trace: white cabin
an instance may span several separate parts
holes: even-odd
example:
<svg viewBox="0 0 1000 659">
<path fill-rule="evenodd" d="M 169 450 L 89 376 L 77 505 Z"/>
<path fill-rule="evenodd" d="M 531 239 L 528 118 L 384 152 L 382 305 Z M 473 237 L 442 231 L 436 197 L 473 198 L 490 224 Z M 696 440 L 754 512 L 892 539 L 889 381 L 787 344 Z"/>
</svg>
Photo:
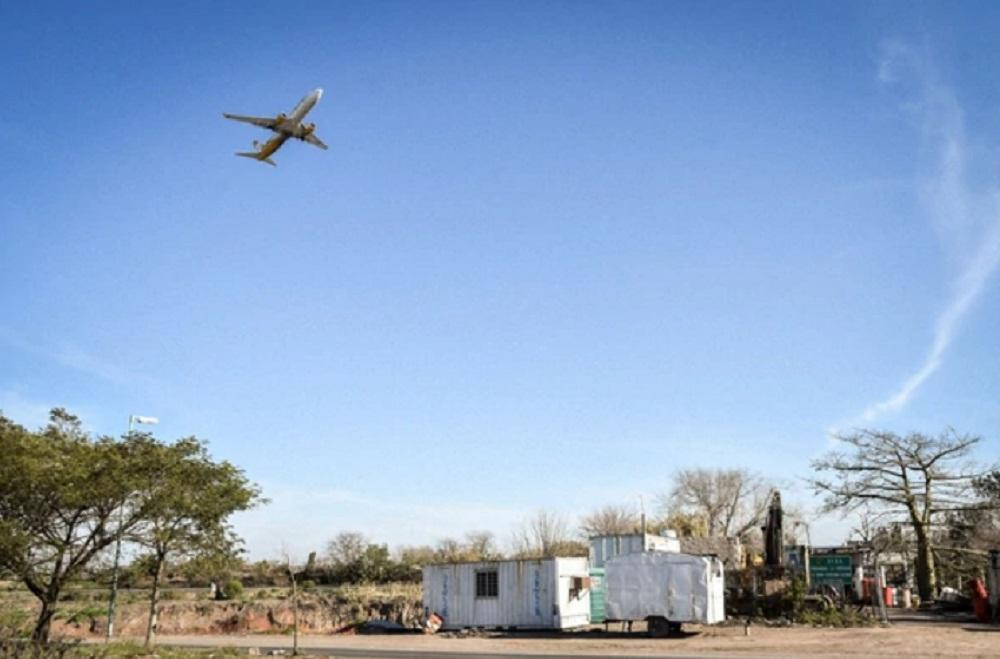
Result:
<svg viewBox="0 0 1000 659">
<path fill-rule="evenodd" d="M 428 565 L 423 568 L 423 603 L 427 614 L 434 613 L 442 618 L 442 629 L 481 628 L 565 629 L 588 625 L 590 610 L 590 583 L 587 559 L 582 557 L 564 557 L 533 560 L 512 560 Z"/>
</svg>

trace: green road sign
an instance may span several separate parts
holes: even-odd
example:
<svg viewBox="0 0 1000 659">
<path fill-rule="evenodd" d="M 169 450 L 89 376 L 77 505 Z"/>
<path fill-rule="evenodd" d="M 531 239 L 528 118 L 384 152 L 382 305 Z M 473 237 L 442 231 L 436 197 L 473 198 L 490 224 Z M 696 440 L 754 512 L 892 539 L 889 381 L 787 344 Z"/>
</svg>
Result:
<svg viewBox="0 0 1000 659">
<path fill-rule="evenodd" d="M 828 554 L 830 555 L 810 555 L 810 576 L 812 584 L 824 584 L 841 585 L 851 583 L 853 575 L 853 564 L 851 555 Z"/>
</svg>

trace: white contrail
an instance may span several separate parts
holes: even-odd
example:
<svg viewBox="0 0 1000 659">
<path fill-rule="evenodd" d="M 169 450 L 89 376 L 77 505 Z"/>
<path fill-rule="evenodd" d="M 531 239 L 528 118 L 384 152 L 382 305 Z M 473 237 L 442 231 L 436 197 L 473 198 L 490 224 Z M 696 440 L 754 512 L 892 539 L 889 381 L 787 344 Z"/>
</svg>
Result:
<svg viewBox="0 0 1000 659">
<path fill-rule="evenodd" d="M 899 64 L 915 68 L 920 80 L 920 107 L 926 136 L 938 145 L 940 151 L 938 171 L 926 189 L 926 199 L 943 239 L 953 243 L 963 267 L 956 281 L 952 298 L 936 320 L 932 345 L 920 367 L 906 379 L 891 396 L 868 407 L 862 415 L 862 421 L 870 422 L 883 415 L 901 410 L 925 381 L 937 370 L 965 315 L 984 289 L 990 277 L 1000 263 L 1000 192 L 994 188 L 981 200 L 969 190 L 965 180 L 965 162 L 964 131 L 961 109 L 952 90 L 936 83 L 913 52 L 897 44 L 885 47 L 886 57 L 879 67 L 879 78 L 884 81 L 895 81 L 894 68 Z"/>
<path fill-rule="evenodd" d="M 885 413 L 897 411 L 904 407 L 919 387 L 940 367 L 944 353 L 952 341 L 961 321 L 971 305 L 981 293 L 988 279 L 1000 262 L 1000 223 L 993 229 L 958 282 L 955 295 L 946 308 L 937 318 L 933 343 L 921 367 L 906 379 L 895 393 L 886 399 L 869 407 L 862 416 L 864 421 L 872 421 Z"/>
</svg>

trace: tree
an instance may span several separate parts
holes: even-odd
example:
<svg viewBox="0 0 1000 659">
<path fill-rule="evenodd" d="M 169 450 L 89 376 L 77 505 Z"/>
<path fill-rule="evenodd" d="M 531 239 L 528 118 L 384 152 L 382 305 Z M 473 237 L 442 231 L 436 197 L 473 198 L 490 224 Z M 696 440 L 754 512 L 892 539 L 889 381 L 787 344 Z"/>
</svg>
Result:
<svg viewBox="0 0 1000 659">
<path fill-rule="evenodd" d="M 708 536 L 708 525 L 703 516 L 697 513 L 674 511 L 669 514 L 655 525 L 657 528 L 663 530 L 673 530 L 677 533 L 678 537 L 687 538 L 703 538 Z"/>
<path fill-rule="evenodd" d="M 227 519 L 235 512 L 249 509 L 262 501 L 259 488 L 248 481 L 243 472 L 228 462 L 213 462 L 204 443 L 192 437 L 169 444 L 160 444 L 149 438 L 150 452 L 157 463 L 156 475 L 149 490 L 143 494 L 148 500 L 146 517 L 131 538 L 150 549 L 152 584 L 145 642 L 147 648 L 152 642 L 156 621 L 161 579 L 168 557 L 190 557 L 200 554 L 235 554 L 238 540 L 227 525 Z"/>
<path fill-rule="evenodd" d="M 397 556 L 397 562 L 406 568 L 413 569 L 419 568 L 437 562 L 436 550 L 432 547 L 424 545 L 425 546 L 405 546 L 397 548 L 396 552 Z"/>
<path fill-rule="evenodd" d="M 936 530 L 933 541 L 935 554 L 947 557 L 947 562 L 943 562 L 939 582 L 943 583 L 954 582 L 981 576 L 989 550 L 1000 547 L 1000 471 L 995 471 L 973 481 L 973 492 L 979 503 L 976 507 L 948 513 L 941 528 Z"/>
<path fill-rule="evenodd" d="M 223 599 L 225 594 L 222 586 L 228 582 L 234 574 L 246 568 L 238 552 L 233 550 L 233 546 L 220 543 L 201 550 L 177 566 L 177 570 L 188 583 L 214 586 L 214 592 L 217 599 Z M 258 566 L 257 576 L 262 566 Z"/>
<path fill-rule="evenodd" d="M 704 521 L 706 535 L 714 537 L 742 537 L 759 526 L 770 502 L 769 495 L 773 488 L 760 477 L 744 469 L 700 469 L 679 470 L 676 474 L 671 492 L 660 496 L 661 508 L 667 517 L 680 514 L 699 517 Z"/>
<path fill-rule="evenodd" d="M 493 533 L 489 531 L 470 531 L 465 534 L 466 541 L 465 548 L 466 560 L 473 561 L 482 561 L 497 560 L 502 557 L 496 545 L 495 537 Z"/>
<path fill-rule="evenodd" d="M 985 475 L 966 460 L 981 438 L 949 431 L 934 437 L 915 432 L 902 436 L 891 432 L 863 429 L 835 438 L 848 447 L 847 452 L 833 451 L 812 463 L 814 469 L 830 476 L 811 480 L 814 490 L 825 497 L 823 510 L 847 513 L 867 504 L 878 509 L 886 519 L 903 519 L 912 527 L 916 548 L 916 577 L 919 594 L 924 601 L 930 601 L 937 591 L 937 577 L 932 546 L 932 529 L 944 515 L 983 507 L 971 494 L 973 481 Z"/>
<path fill-rule="evenodd" d="M 465 543 L 451 538 L 446 538 L 439 540 L 432 556 L 432 562 L 463 562 L 496 560 L 502 557 L 496 546 L 494 535 L 488 531 L 471 531 L 466 533 Z"/>
<path fill-rule="evenodd" d="M 542 510 L 525 520 L 520 528 L 515 530 L 513 538 L 516 558 L 542 558 L 571 555 L 587 555 L 587 546 L 583 543 L 573 540 L 564 517 L 556 513 Z"/>
<path fill-rule="evenodd" d="M 358 532 L 346 531 L 339 534 L 327 544 L 327 555 L 329 559 L 334 565 L 343 566 L 356 562 L 363 554 L 368 544 L 368 542 L 364 535 Z"/>
<path fill-rule="evenodd" d="M 79 419 L 60 408 L 52 409 L 48 426 L 34 433 L 0 415 L 0 566 L 16 575 L 41 604 L 32 637 L 37 644 L 47 642 L 60 594 L 68 581 L 79 575 L 100 552 L 143 522 L 148 516 L 148 500 L 140 495 L 148 490 L 153 474 L 148 456 L 149 444 L 141 433 L 132 434 L 117 442 L 107 437 L 92 440 L 82 429 Z"/>
<path fill-rule="evenodd" d="M 634 510 L 626 506 L 616 505 L 607 505 L 582 518 L 580 524 L 580 528 L 585 537 L 589 538 L 594 536 L 627 534 L 640 532 L 640 517 Z"/>
</svg>

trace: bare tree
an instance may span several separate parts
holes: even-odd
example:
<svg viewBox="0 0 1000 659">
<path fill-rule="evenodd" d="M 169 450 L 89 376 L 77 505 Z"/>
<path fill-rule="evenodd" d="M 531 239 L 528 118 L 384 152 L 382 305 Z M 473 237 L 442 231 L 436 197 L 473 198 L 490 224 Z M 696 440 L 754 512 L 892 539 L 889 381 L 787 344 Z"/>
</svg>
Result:
<svg viewBox="0 0 1000 659">
<path fill-rule="evenodd" d="M 496 545 L 495 537 L 493 533 L 489 531 L 470 531 L 465 534 L 466 542 L 466 550 L 470 557 L 469 560 L 481 561 L 490 560 L 494 560 L 500 558 L 500 553 Z"/>
<path fill-rule="evenodd" d="M 453 538 L 446 538 L 439 540 L 433 552 L 433 561 L 442 562 L 483 561 L 500 559 L 501 555 L 496 546 L 494 535 L 488 531 L 471 531 L 466 533 L 464 543 Z"/>
<path fill-rule="evenodd" d="M 946 515 L 941 528 L 935 530 L 933 541 L 934 549 L 938 556 L 947 556 L 947 563 L 939 562 L 941 566 L 939 577 L 941 583 L 961 582 L 980 575 L 984 565 L 983 557 L 988 555 L 989 550 L 1000 547 L 1000 471 L 996 471 L 975 481 L 973 485 L 975 494 L 982 506 L 977 509 L 957 511 Z"/>
<path fill-rule="evenodd" d="M 703 519 L 707 536 L 740 537 L 759 526 L 769 504 L 769 493 L 774 489 L 759 476 L 744 469 L 702 469 L 681 470 L 675 475 L 673 487 L 669 493 L 660 497 L 661 508 L 667 516 L 679 514 L 693 515 Z"/>
<path fill-rule="evenodd" d="M 525 520 L 521 527 L 514 531 L 513 542 L 516 557 L 524 558 L 537 558 L 586 553 L 586 546 L 582 543 L 573 540 L 569 531 L 569 527 L 564 517 L 556 513 L 542 510 Z"/>
<path fill-rule="evenodd" d="M 453 538 L 445 538 L 438 541 L 434 553 L 434 557 L 436 561 L 445 562 L 459 562 L 465 560 L 465 550 L 461 543 Z"/>
<path fill-rule="evenodd" d="M 815 470 L 829 473 L 829 478 L 818 478 L 811 481 L 816 492 L 825 495 L 824 510 L 848 513 L 868 504 L 887 519 L 906 520 L 913 529 L 916 547 L 916 574 L 918 590 L 922 599 L 929 601 L 937 591 L 937 576 L 931 542 L 931 530 L 940 518 L 950 513 L 982 507 L 973 496 L 972 481 L 983 475 L 967 458 L 981 438 L 948 431 L 936 437 L 916 433 L 900 436 L 888 431 L 863 430 L 835 437 L 848 447 L 848 452 L 833 451 L 812 463 Z"/>
<path fill-rule="evenodd" d="M 355 562 L 363 555 L 368 545 L 368 540 L 364 535 L 358 532 L 345 531 L 340 533 L 327 544 L 327 555 L 330 561 L 336 565 L 347 565 Z"/>
<path fill-rule="evenodd" d="M 396 556 L 396 560 L 400 563 L 411 566 L 421 567 L 425 565 L 433 564 L 439 560 L 434 548 L 424 545 L 419 546 L 402 546 L 397 548 L 395 552 Z"/>
<path fill-rule="evenodd" d="M 626 534 L 640 532 L 640 516 L 632 509 L 623 505 L 607 505 L 582 518 L 580 524 L 580 528 L 585 537 L 608 535 Z"/>
</svg>

